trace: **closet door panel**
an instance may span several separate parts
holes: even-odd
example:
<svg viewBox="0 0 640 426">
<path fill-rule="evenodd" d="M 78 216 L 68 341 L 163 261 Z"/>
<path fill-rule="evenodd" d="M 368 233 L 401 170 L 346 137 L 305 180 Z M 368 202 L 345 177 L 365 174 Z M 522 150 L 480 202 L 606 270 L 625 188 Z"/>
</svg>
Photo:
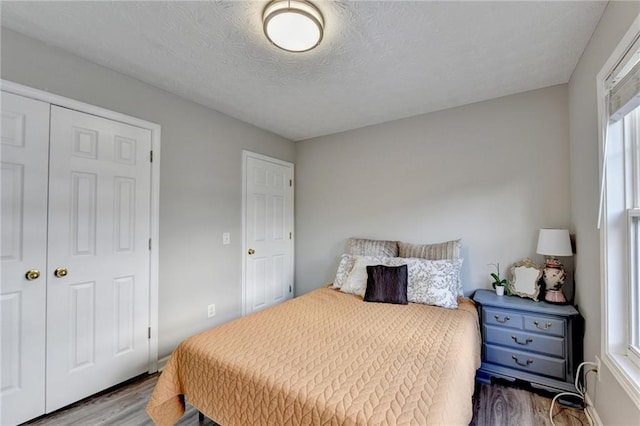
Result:
<svg viewBox="0 0 640 426">
<path fill-rule="evenodd" d="M 1 125 L 0 160 L 1 200 L 0 204 L 1 230 L 0 333 L 1 337 L 0 402 L 1 410 L 0 425 L 18 424 L 45 413 L 45 333 L 46 291 L 46 247 L 48 164 L 49 119 L 49 104 L 1 91 Z"/>
<path fill-rule="evenodd" d="M 52 105 L 49 216 L 49 243 L 49 282 L 47 318 L 47 413 L 142 373 L 148 370 L 149 269 L 150 167 L 151 132 L 147 130 Z"/>
</svg>

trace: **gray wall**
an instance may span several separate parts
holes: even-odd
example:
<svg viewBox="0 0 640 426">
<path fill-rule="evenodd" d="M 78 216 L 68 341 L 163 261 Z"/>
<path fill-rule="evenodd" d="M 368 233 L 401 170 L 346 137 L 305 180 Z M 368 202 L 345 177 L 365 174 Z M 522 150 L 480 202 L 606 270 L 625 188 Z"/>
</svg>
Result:
<svg viewBox="0 0 640 426">
<path fill-rule="evenodd" d="M 490 263 L 500 262 L 504 270 L 514 262 L 529 257 L 542 264 L 543 258 L 535 254 L 539 227 L 568 227 L 570 219 L 568 111 L 567 85 L 561 85 L 300 142 L 296 146 L 296 290 L 299 295 L 332 281 L 346 240 L 352 236 L 399 240 L 417 243 L 436 242 L 459 238 L 463 239 L 463 282 L 466 293 L 478 288 L 489 288 Z"/>
<path fill-rule="evenodd" d="M 160 206 L 159 353 L 161 357 L 169 354 L 180 341 L 192 334 L 241 315 L 241 150 L 245 149 L 289 161 L 294 161 L 294 143 L 280 137 L 151 86 L 9 30 L 1 29 L 1 78 L 154 122 L 162 125 L 162 144 Z M 216 303 L 216 317 L 207 319 L 206 305 Z M 232 245 L 222 246 L 222 231 L 231 232 Z"/>
<path fill-rule="evenodd" d="M 499 261 L 504 267 L 528 255 L 541 264 L 542 258 L 534 253 L 538 227 L 571 227 L 577 234 L 578 253 L 576 257 L 577 301 L 587 321 L 584 358 L 592 360 L 600 351 L 599 235 L 595 227 L 598 183 L 595 76 L 640 9 L 639 3 L 611 2 L 568 85 L 552 87 L 294 144 L 274 135 L 29 38 L 2 29 L 0 77 L 161 124 L 162 130 L 160 225 L 160 355 L 167 355 L 183 337 L 240 315 L 241 152 L 243 148 L 296 163 L 296 287 L 299 295 L 331 281 L 346 239 L 351 236 L 398 239 L 415 242 L 432 242 L 463 238 L 465 291 L 488 286 L 489 263 Z M 637 409 L 604 366 L 601 382 L 590 382 L 590 393 L 604 424 L 626 424 L 640 416 Z M 221 246 L 221 232 L 232 232 L 232 246 Z M 217 317 L 206 319 L 206 304 L 217 304 Z"/>
<path fill-rule="evenodd" d="M 640 2 L 610 2 L 575 70 L 569 83 L 571 166 L 572 226 L 576 232 L 577 253 L 576 260 L 576 298 L 586 321 L 585 360 L 594 360 L 596 355 L 601 355 L 601 295 L 600 272 L 600 236 L 596 227 L 598 204 L 599 204 L 597 119 L 596 76 L 640 11 Z M 640 417 L 640 412 L 611 374 L 606 365 L 602 365 L 601 381 L 590 380 L 588 390 L 603 424 L 610 425 L 637 424 Z"/>
</svg>

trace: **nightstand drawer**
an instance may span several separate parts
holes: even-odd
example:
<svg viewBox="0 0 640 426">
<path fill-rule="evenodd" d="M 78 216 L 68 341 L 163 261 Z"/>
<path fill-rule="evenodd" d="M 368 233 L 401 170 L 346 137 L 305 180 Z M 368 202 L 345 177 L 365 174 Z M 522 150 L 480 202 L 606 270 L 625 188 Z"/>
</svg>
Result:
<svg viewBox="0 0 640 426">
<path fill-rule="evenodd" d="M 519 314 L 510 311 L 506 311 L 488 308 L 484 308 L 483 311 L 484 318 L 483 319 L 483 323 L 485 324 L 503 327 L 522 329 L 523 325 L 523 316 Z"/>
<path fill-rule="evenodd" d="M 509 347 L 522 350 L 529 350 L 557 357 L 564 358 L 565 354 L 565 343 L 563 338 L 554 337 L 514 330 L 510 330 L 503 327 L 497 327 L 485 325 L 484 330 L 485 342 Z"/>
<path fill-rule="evenodd" d="M 558 336 L 565 337 L 565 322 L 560 319 L 551 318 L 543 316 L 524 316 L 524 329 L 526 330 Z"/>
<path fill-rule="evenodd" d="M 565 373 L 566 363 L 564 359 L 551 358 L 551 357 L 504 348 L 488 344 L 485 344 L 485 354 L 487 362 L 502 365 L 511 368 L 561 379 L 565 379 Z"/>
</svg>

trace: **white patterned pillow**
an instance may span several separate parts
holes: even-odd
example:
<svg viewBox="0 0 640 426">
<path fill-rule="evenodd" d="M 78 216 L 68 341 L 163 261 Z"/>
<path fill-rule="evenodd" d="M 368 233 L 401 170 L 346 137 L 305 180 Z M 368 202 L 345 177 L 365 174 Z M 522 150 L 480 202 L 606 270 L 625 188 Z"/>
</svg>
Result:
<svg viewBox="0 0 640 426">
<path fill-rule="evenodd" d="M 342 292 L 357 295 L 364 297 L 366 290 L 368 277 L 366 267 L 373 265 L 383 265 L 390 259 L 386 257 L 368 256 L 353 256 L 355 261 L 354 265 L 346 280 L 342 285 L 340 289 Z"/>
<path fill-rule="evenodd" d="M 457 259 L 461 257 L 460 253 L 461 249 L 461 239 L 458 239 L 439 243 L 423 244 L 415 244 L 400 242 L 398 242 L 399 253 L 397 257 L 406 258 L 419 258 L 431 260 Z M 464 297 L 464 294 L 461 280 L 458 278 L 457 287 L 457 294 Z"/>
<path fill-rule="evenodd" d="M 446 308 L 457 308 L 458 288 L 459 277 L 463 259 L 430 260 L 414 258 L 397 258 L 387 260 L 386 265 L 391 266 L 398 266 L 402 264 L 406 264 L 408 268 L 408 280 L 407 297 L 409 302 L 425 304 L 438 306 Z"/>
<path fill-rule="evenodd" d="M 343 286 L 355 264 L 356 257 L 349 254 L 342 254 L 341 257 L 333 284 L 332 288 L 339 289 Z"/>
</svg>

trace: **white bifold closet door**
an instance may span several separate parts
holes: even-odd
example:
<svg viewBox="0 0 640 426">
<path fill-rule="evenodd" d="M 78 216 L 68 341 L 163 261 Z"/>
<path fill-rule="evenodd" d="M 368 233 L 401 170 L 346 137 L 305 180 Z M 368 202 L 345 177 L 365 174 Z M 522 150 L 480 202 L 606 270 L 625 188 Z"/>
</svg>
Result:
<svg viewBox="0 0 640 426">
<path fill-rule="evenodd" d="M 151 136 L 148 130 L 2 92 L 2 99 L 2 360 L 0 402 L 2 406 L 1 424 L 15 424 L 52 411 L 142 373 L 148 370 L 149 277 L 150 163 Z M 38 278 L 33 273 L 27 278 L 28 271 L 40 271 Z"/>
<path fill-rule="evenodd" d="M 49 104 L 1 92 L 1 149 L 0 153 L 1 171 L 1 253 L 0 308 L 1 319 L 0 424 L 9 425 L 20 423 L 44 413 L 45 399 L 45 344 L 46 300 L 47 221 L 48 144 L 49 136 Z M 30 280 L 26 275 L 30 270 Z"/>
<path fill-rule="evenodd" d="M 149 271 L 150 163 L 151 131 L 52 105 L 51 110 L 48 253 L 49 274 L 47 296 L 47 347 L 46 412 L 52 411 L 146 371 L 148 367 Z"/>
</svg>

